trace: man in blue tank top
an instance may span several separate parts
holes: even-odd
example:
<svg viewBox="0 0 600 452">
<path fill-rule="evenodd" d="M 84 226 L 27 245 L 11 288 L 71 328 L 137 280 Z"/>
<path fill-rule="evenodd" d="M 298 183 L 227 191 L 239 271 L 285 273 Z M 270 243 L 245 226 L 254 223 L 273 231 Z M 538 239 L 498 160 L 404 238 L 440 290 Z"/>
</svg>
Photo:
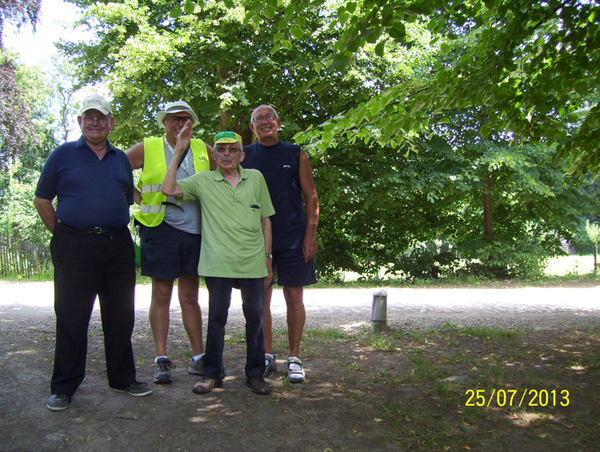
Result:
<svg viewBox="0 0 600 452">
<path fill-rule="evenodd" d="M 272 225 L 272 250 L 273 267 L 277 274 L 277 284 L 282 285 L 287 308 L 288 339 L 290 348 L 287 366 L 289 380 L 293 383 L 303 382 L 305 377 L 299 351 L 306 316 L 303 300 L 303 286 L 316 283 L 313 258 L 318 250 L 316 235 L 319 213 L 319 202 L 310 164 L 307 156 L 300 146 L 283 142 L 278 139 L 278 131 L 282 121 L 273 107 L 262 104 L 252 112 L 250 128 L 257 137 L 257 142 L 245 147 L 246 156 L 242 166 L 248 169 L 257 169 L 262 172 L 267 184 L 276 214 L 271 217 Z M 263 324 L 265 343 L 265 377 L 277 369 L 272 347 L 272 321 L 270 308 L 272 293 L 272 285 L 264 294 Z"/>
</svg>

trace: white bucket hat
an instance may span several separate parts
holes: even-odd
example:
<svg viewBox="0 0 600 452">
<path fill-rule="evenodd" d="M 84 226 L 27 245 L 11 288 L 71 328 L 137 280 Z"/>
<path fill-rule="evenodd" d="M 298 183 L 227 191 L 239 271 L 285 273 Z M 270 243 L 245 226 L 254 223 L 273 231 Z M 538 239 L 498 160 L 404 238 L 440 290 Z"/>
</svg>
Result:
<svg viewBox="0 0 600 452">
<path fill-rule="evenodd" d="M 197 115 L 186 102 L 182 101 L 175 101 L 177 102 L 166 103 L 164 110 L 159 111 L 157 115 L 157 122 L 160 127 L 164 128 L 164 124 L 163 122 L 165 118 L 168 114 L 172 114 L 180 112 L 186 112 L 190 114 L 194 122 L 193 127 L 199 126 L 199 119 Z"/>
</svg>

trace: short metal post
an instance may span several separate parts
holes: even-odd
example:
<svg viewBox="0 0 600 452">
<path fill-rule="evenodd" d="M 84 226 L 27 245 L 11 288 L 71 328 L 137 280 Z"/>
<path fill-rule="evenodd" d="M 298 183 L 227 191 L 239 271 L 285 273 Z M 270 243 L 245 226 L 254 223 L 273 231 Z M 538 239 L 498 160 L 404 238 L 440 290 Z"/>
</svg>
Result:
<svg viewBox="0 0 600 452">
<path fill-rule="evenodd" d="M 371 319 L 372 325 L 372 329 L 379 330 L 384 330 L 387 326 L 387 294 L 385 290 L 381 289 L 377 290 L 373 293 L 372 312 Z"/>
</svg>

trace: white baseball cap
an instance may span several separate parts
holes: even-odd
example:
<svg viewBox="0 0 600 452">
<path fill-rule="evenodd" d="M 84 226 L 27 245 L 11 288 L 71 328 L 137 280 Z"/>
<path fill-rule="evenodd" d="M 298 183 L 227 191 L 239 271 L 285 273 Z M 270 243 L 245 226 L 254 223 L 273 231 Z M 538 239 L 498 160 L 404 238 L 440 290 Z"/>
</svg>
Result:
<svg viewBox="0 0 600 452">
<path fill-rule="evenodd" d="M 80 114 L 83 115 L 83 113 L 91 109 L 97 110 L 105 115 L 109 115 L 112 114 L 111 106 L 107 100 L 101 95 L 97 94 L 93 94 L 84 98 L 82 105 Z"/>
</svg>

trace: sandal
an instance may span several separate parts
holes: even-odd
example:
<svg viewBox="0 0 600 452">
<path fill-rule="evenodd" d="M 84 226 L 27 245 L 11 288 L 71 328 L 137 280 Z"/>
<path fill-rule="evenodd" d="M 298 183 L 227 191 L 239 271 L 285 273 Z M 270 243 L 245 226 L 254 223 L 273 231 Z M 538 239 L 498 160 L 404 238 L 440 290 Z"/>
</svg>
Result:
<svg viewBox="0 0 600 452">
<path fill-rule="evenodd" d="M 288 368 L 288 378 L 291 383 L 302 383 L 305 378 L 305 372 L 302 365 L 302 361 L 295 357 L 289 357 L 287 362 Z"/>
<path fill-rule="evenodd" d="M 275 358 L 275 355 L 271 355 L 274 357 L 272 358 L 266 354 L 265 355 L 265 371 L 263 375 L 264 378 L 268 378 L 272 373 L 277 371 L 277 366 Z"/>
</svg>

